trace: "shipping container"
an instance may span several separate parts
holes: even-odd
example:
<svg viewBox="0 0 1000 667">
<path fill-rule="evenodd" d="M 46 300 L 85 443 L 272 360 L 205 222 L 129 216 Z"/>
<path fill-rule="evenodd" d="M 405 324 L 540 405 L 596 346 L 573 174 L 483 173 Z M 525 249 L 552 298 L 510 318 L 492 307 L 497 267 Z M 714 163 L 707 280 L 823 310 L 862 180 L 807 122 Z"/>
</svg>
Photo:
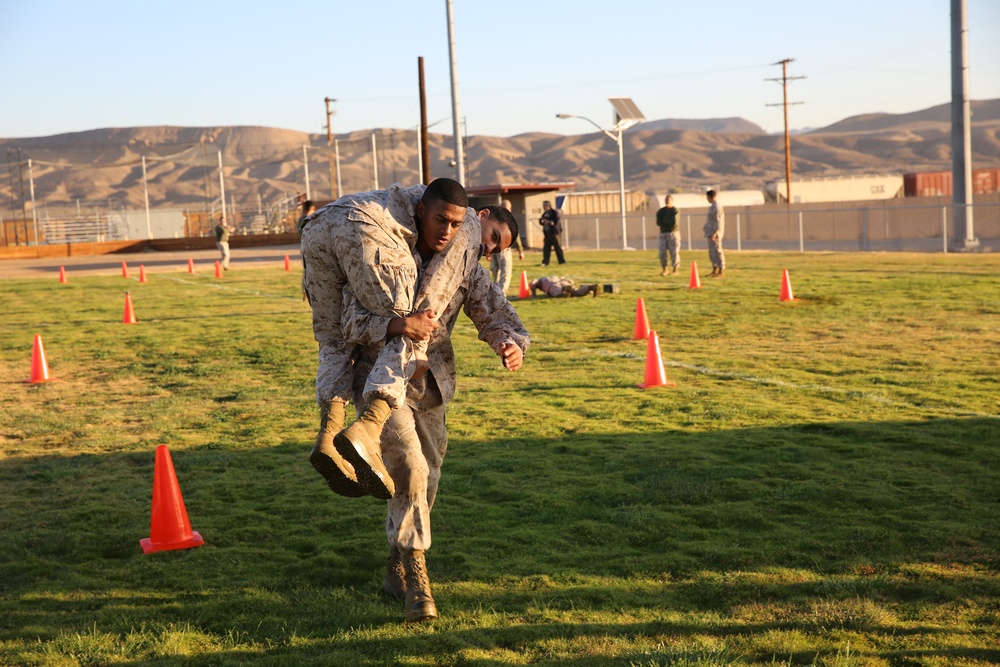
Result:
<svg viewBox="0 0 1000 667">
<path fill-rule="evenodd" d="M 840 176 L 793 179 L 791 186 L 792 203 L 809 203 L 880 200 L 902 197 L 904 190 L 904 178 L 898 174 L 866 174 L 855 176 Z M 771 201 L 786 202 L 786 182 L 782 180 L 766 184 L 766 191 Z"/>
<path fill-rule="evenodd" d="M 904 190 L 906 196 L 935 197 L 949 197 L 953 194 L 952 185 L 952 173 L 947 171 L 904 174 Z M 975 169 L 972 173 L 972 182 L 973 194 L 990 194 L 1000 190 L 1000 169 Z"/>
</svg>

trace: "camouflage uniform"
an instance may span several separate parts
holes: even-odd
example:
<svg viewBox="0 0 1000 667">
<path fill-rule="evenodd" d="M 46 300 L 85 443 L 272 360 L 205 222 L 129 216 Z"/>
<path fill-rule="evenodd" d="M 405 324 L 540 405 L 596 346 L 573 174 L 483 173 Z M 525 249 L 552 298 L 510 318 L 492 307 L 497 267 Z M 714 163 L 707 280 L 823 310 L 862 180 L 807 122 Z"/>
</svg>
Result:
<svg viewBox="0 0 1000 667">
<path fill-rule="evenodd" d="M 725 258 L 722 243 L 725 229 L 724 210 L 716 201 L 711 203 L 707 216 L 706 222 L 703 228 L 703 232 L 707 240 L 710 260 L 713 268 L 725 270 Z M 718 238 L 713 238 L 716 234 Z"/>
<path fill-rule="evenodd" d="M 464 309 L 479 332 L 479 338 L 499 354 L 504 343 L 517 344 L 523 352 L 529 345 L 528 335 L 515 310 L 479 263 L 475 262 L 461 274 L 463 281 L 440 316 L 441 326 L 433 332 L 428 349 L 429 373 L 409 383 L 404 407 L 392 413 L 382 434 L 381 444 L 384 461 L 395 484 L 395 493 L 389 503 L 386 526 L 389 544 L 401 550 L 426 551 L 431 545 L 430 512 L 436 496 L 442 461 L 447 449 L 446 405 L 454 396 L 456 388 L 455 358 L 450 336 L 460 309 Z M 345 311 L 344 329 L 357 332 L 364 328 L 368 316 L 349 307 Z M 358 358 L 358 378 L 379 356 L 376 345 L 363 347 Z M 356 392 L 363 390 L 359 379 L 356 383 Z"/>
<path fill-rule="evenodd" d="M 419 256 L 414 253 L 418 234 L 414 210 L 426 188 L 422 185 L 407 189 L 397 183 L 386 190 L 348 195 L 320 209 L 304 221 L 302 232 L 303 286 L 312 307 L 314 336 L 320 345 L 315 397 L 320 405 L 331 401 L 348 402 L 353 391 L 356 344 L 349 341 L 341 327 L 346 289 L 371 316 L 366 336 L 384 341 L 389 320 L 429 308 L 441 313 L 448 301 L 440 295 L 454 293 L 459 276 L 435 269 L 438 265 L 461 266 L 477 261 L 482 235 L 478 217 L 471 208 L 451 243 L 427 264 L 429 278 L 418 294 L 416 290 Z M 406 382 L 413 372 L 415 356 L 422 356 L 427 343 L 420 345 L 401 335 L 386 340 L 367 378 L 363 393 L 365 399 L 380 395 L 392 408 L 400 407 L 405 396 Z"/>
</svg>

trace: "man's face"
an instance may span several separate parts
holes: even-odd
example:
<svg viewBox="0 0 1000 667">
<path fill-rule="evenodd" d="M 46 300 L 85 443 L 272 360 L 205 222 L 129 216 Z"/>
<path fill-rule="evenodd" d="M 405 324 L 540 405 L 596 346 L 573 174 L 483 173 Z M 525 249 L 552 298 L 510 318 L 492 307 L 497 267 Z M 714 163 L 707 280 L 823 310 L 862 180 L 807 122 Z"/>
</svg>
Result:
<svg viewBox="0 0 1000 667">
<path fill-rule="evenodd" d="M 548 211 L 551 207 L 550 203 L 548 201 L 544 201 L 542 205 L 543 205 L 543 209 L 544 211 Z"/>
<path fill-rule="evenodd" d="M 492 254 L 503 251 L 510 246 L 513 241 L 510 228 L 506 225 L 489 216 L 489 211 L 485 209 L 478 213 L 480 219 L 482 232 L 482 243 L 484 251 L 484 257 L 489 258 Z"/>
<path fill-rule="evenodd" d="M 461 225 L 468 209 L 439 200 L 435 200 L 428 202 L 421 200 L 417 205 L 416 210 L 419 227 L 419 234 L 418 247 L 426 253 L 436 253 L 444 249 L 450 242 Z"/>
<path fill-rule="evenodd" d="M 671 197 L 669 194 L 666 198 L 666 202 L 665 203 L 668 207 L 672 205 L 673 201 L 672 195 Z"/>
</svg>

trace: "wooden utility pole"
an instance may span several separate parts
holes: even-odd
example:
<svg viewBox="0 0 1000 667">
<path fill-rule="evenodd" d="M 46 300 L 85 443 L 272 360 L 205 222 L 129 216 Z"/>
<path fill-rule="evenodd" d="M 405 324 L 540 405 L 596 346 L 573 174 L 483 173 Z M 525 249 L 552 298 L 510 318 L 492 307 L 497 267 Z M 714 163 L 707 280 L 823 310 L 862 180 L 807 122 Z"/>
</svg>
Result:
<svg viewBox="0 0 1000 667">
<path fill-rule="evenodd" d="M 424 70 L 424 59 L 422 56 L 418 58 L 419 98 L 420 110 L 420 153 L 419 158 L 421 167 L 420 171 L 423 177 L 423 183 L 428 184 L 431 182 L 429 152 L 429 143 L 427 119 L 427 113 L 426 94 Z"/>
<path fill-rule="evenodd" d="M 793 105 L 802 104 L 802 102 L 788 102 L 787 87 L 788 81 L 806 78 L 802 76 L 788 77 L 787 68 L 789 63 L 795 59 L 787 58 L 773 64 L 782 66 L 782 74 L 781 78 L 771 78 L 765 80 L 776 81 L 781 81 L 783 88 L 783 102 L 780 104 L 768 104 L 765 106 L 784 106 L 785 160 L 786 182 L 786 199 L 787 203 L 791 203 L 791 167 L 790 144 L 790 137 L 788 117 L 788 106 Z"/>
<path fill-rule="evenodd" d="M 340 198 L 339 185 L 336 178 L 335 169 L 335 162 L 333 150 L 333 140 L 331 118 L 337 112 L 331 109 L 331 103 L 336 102 L 336 99 L 325 97 L 327 123 L 326 124 L 329 153 L 329 164 L 332 198 L 335 200 Z"/>
</svg>

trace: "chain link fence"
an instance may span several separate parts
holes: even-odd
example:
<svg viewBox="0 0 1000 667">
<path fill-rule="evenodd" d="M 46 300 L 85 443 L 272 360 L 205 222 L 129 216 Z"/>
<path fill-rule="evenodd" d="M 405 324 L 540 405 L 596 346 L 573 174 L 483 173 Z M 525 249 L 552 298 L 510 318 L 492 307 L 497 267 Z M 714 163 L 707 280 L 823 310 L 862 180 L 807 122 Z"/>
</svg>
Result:
<svg viewBox="0 0 1000 667">
<path fill-rule="evenodd" d="M 952 204 L 905 205 L 905 198 L 901 204 L 858 207 L 790 207 L 782 206 L 732 207 L 725 209 L 725 247 L 730 250 L 881 251 L 947 252 L 954 234 Z M 658 248 L 659 230 L 655 223 L 655 213 L 626 215 L 624 244 L 622 217 L 618 214 L 564 216 L 562 246 L 573 249 L 620 250 L 624 247 L 646 250 Z M 973 215 L 975 234 L 983 250 L 1000 249 L 1000 202 L 985 202 L 967 206 Z M 682 247 L 691 250 L 706 247 L 702 230 L 708 212 L 705 208 L 683 210 L 678 213 Z"/>
</svg>

